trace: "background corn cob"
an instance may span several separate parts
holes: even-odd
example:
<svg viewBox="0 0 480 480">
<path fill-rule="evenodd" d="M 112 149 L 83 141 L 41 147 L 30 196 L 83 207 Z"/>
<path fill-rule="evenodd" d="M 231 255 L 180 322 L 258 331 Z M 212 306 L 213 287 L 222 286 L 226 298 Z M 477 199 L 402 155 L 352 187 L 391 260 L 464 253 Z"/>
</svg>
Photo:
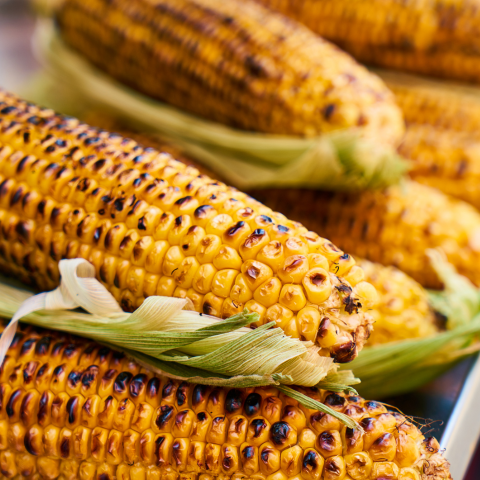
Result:
<svg viewBox="0 0 480 480">
<path fill-rule="evenodd" d="M 0 269 L 45 290 L 58 285 L 58 261 L 64 258 L 84 257 L 95 266 L 99 280 L 109 289 L 125 310 L 134 310 L 149 295 L 188 297 L 197 311 L 226 318 L 247 308 L 260 314 L 259 324 L 274 320 L 289 335 L 315 341 L 339 362 L 352 360 L 368 337 L 371 319 L 362 309 L 362 302 L 367 308 L 376 291 L 369 283 L 361 282 L 352 289 L 344 279 L 355 263 L 353 259 L 313 232 L 262 205 L 247 195 L 199 173 L 196 169 L 118 135 L 94 129 L 71 118 L 61 117 L 4 93 L 0 93 Z"/>
<path fill-rule="evenodd" d="M 405 273 L 392 266 L 386 266 L 363 259 L 356 258 L 357 264 L 346 277 L 352 287 L 359 282 L 366 281 L 374 286 L 377 292 L 375 304 L 370 308 L 369 313 L 374 318 L 374 328 L 368 340 L 368 346 L 389 342 L 415 338 L 424 338 L 439 332 L 444 326 L 439 319 L 442 315 L 435 312 L 430 305 L 428 295 L 424 288 Z M 111 130 L 121 132 L 126 135 L 145 145 L 170 153 L 176 158 L 187 164 L 194 165 L 203 173 L 214 174 L 205 170 L 205 168 L 190 157 L 185 155 L 182 150 L 155 136 L 133 132 L 118 119 L 104 112 L 90 110 L 87 115 L 88 123 Z"/>
<path fill-rule="evenodd" d="M 251 0 L 222 2 L 214 0 L 162 0 L 148 1 L 66 0 L 58 15 L 63 38 L 97 66 L 119 80 L 155 98 L 166 101 L 189 112 L 242 129 L 280 134 L 310 136 L 340 128 L 364 126 L 382 141 L 398 143 L 403 132 L 403 120 L 391 94 L 380 79 L 357 64 L 348 56 L 304 27 L 276 14 L 272 14 Z"/>
<path fill-rule="evenodd" d="M 374 328 L 369 340 L 369 346 L 396 341 L 417 338 L 424 338 L 435 334 L 441 330 L 436 315 L 429 303 L 428 295 L 423 287 L 406 274 L 393 266 L 385 266 L 362 259 L 357 260 L 358 264 L 362 269 L 365 275 L 365 280 L 374 285 L 378 294 L 378 301 L 370 311 L 374 319 Z"/>
<path fill-rule="evenodd" d="M 407 158 L 412 160 L 410 174 L 416 181 L 439 189 L 448 194 L 466 201 L 480 208 L 480 121 L 480 100 L 472 94 L 452 91 L 451 87 L 435 85 L 416 85 L 409 81 L 396 80 L 388 76 L 388 85 L 394 91 L 407 123 L 406 133 L 398 151 Z"/>
<path fill-rule="evenodd" d="M 90 342 L 55 332 L 26 328 L 23 333 L 18 333 L 2 366 L 0 377 L 0 466 L 3 478 L 23 477 L 56 479 L 149 480 L 239 479 L 247 477 L 257 480 L 341 480 L 349 479 L 443 480 L 450 479 L 448 464 L 441 455 L 435 438 L 427 438 L 401 414 L 388 412 L 384 405 L 358 397 L 311 389 L 303 392 L 360 422 L 366 433 L 346 428 L 330 415 L 307 409 L 274 388 L 228 389 L 189 384 L 154 375 L 120 353 Z"/>
<path fill-rule="evenodd" d="M 362 0 L 353 2 L 349 0 L 256 0 L 261 3 L 287 15 L 305 24 L 315 32 L 337 44 L 362 62 L 419 73 L 476 82 L 480 81 L 478 24 L 480 20 L 480 14 L 477 0 L 452 1 L 448 0 L 411 0 L 404 2 L 393 0 Z"/>
<path fill-rule="evenodd" d="M 441 288 L 441 283 L 425 253 L 426 249 L 440 247 L 457 270 L 478 286 L 480 282 L 480 275 L 477 267 L 480 257 L 480 214 L 471 206 L 461 201 L 455 200 L 439 191 L 412 181 L 380 191 L 367 191 L 356 194 L 331 193 L 309 190 L 270 190 L 254 192 L 255 196 L 266 202 L 273 208 L 283 208 L 287 214 L 294 215 L 310 228 L 314 228 L 354 254 L 385 265 L 395 265 L 426 287 Z"/>
</svg>

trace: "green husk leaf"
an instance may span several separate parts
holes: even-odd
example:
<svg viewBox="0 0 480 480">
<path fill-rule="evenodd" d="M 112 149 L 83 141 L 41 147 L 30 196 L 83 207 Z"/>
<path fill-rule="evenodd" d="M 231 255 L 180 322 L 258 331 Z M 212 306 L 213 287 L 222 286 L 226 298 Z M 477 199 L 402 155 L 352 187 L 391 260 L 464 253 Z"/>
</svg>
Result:
<svg viewBox="0 0 480 480">
<path fill-rule="evenodd" d="M 218 173 L 223 178 L 242 189 L 270 186 L 301 186 L 332 189 L 348 189 L 377 188 L 398 182 L 408 167 L 407 162 L 398 155 L 394 148 L 367 139 L 361 128 L 329 132 L 315 138 L 305 138 L 263 134 L 240 131 L 193 116 L 141 94 L 117 82 L 93 66 L 64 43 L 52 22 L 44 19 L 39 23 L 34 44 L 37 54 L 54 80 L 51 96 L 38 90 L 27 97 L 66 113 L 77 115 L 78 111 L 66 111 L 69 105 L 96 105 L 138 126 L 143 126 L 142 131 L 158 134 Z M 64 89 L 64 103 L 58 105 L 59 89 Z M 79 98 L 81 102 L 69 101 L 68 97 Z"/>
<path fill-rule="evenodd" d="M 354 375 L 353 371 L 349 370 L 341 370 L 333 373 L 329 373 L 325 379 L 317 384 L 316 387 L 323 390 L 333 391 L 338 393 L 343 392 L 347 392 L 356 395 L 359 393 L 350 385 L 356 385 L 361 383 L 361 380 Z"/>
<path fill-rule="evenodd" d="M 462 275 L 458 274 L 454 266 L 448 262 L 444 254 L 437 250 L 431 249 L 427 251 L 432 266 L 444 285 L 444 290 L 440 291 L 429 291 L 429 300 L 434 309 L 443 314 L 447 319 L 447 329 L 452 330 L 458 326 L 468 324 L 480 310 L 480 291 L 469 279 Z"/>
<path fill-rule="evenodd" d="M 331 415 L 339 420 L 343 423 L 349 428 L 355 429 L 359 430 L 363 432 L 363 430 L 359 424 L 355 421 L 349 417 L 341 413 L 337 412 L 326 405 L 307 396 L 297 391 L 290 387 L 282 385 L 275 387 L 280 391 L 292 398 L 296 400 L 300 403 L 307 408 L 318 410 L 324 413 Z"/>
</svg>

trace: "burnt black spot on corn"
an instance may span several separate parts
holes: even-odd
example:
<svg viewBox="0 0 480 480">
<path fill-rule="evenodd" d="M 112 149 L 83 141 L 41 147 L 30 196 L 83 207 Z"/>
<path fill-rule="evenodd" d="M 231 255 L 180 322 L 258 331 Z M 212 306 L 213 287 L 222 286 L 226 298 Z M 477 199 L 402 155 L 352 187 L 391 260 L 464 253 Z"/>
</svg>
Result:
<svg viewBox="0 0 480 480">
<path fill-rule="evenodd" d="M 354 62 L 350 57 L 297 23 L 275 14 L 249 0 L 221 2 L 214 0 L 170 0 L 142 1 L 67 0 L 59 13 L 59 22 L 63 38 L 93 63 L 117 79 L 149 95 L 201 116 L 242 129 L 281 134 L 310 136 L 335 129 L 363 125 L 380 138 L 394 143 L 399 141 L 403 130 L 403 122 L 391 94 L 379 79 Z M 339 78 L 351 80 L 336 87 Z M 224 18 L 235 19 L 232 23 L 224 24 Z"/>
</svg>

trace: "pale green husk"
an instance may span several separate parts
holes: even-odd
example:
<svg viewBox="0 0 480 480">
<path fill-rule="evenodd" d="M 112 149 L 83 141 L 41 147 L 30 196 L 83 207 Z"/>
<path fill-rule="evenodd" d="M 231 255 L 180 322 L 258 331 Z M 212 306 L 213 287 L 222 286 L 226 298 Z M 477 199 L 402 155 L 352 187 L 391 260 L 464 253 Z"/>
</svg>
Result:
<svg viewBox="0 0 480 480">
<path fill-rule="evenodd" d="M 429 291 L 430 300 L 435 309 L 447 317 L 447 331 L 428 338 L 408 340 L 364 348 L 356 359 L 347 366 L 361 379 L 360 393 L 367 397 L 383 398 L 413 390 L 423 385 L 448 369 L 458 361 L 480 350 L 480 291 L 466 278 L 456 272 L 453 266 L 446 261 L 442 254 L 435 250 L 428 250 L 432 265 L 441 279 L 445 287 L 443 291 Z"/>
<path fill-rule="evenodd" d="M 147 132 L 161 134 L 162 138 L 180 147 L 186 153 L 212 169 L 228 182 L 242 189 L 249 189 L 266 186 L 301 186 L 334 189 L 355 189 L 380 187 L 398 182 L 406 170 L 407 162 L 399 157 L 394 149 L 365 139 L 361 129 L 339 131 L 308 139 L 295 137 L 251 133 L 237 130 L 196 117 L 140 94 L 120 84 L 92 66 L 63 42 L 49 19 L 42 19 L 39 23 L 33 43 L 38 56 L 51 76 L 50 89 L 41 81 L 23 95 L 30 99 L 71 115 L 81 115 L 78 109 L 89 104 L 102 107 Z"/>
<path fill-rule="evenodd" d="M 335 376 L 336 367 L 330 358 L 318 356 L 318 347 L 286 336 L 280 328 L 274 328 L 273 322 L 253 330 L 243 327 L 258 320 L 258 314 L 245 312 L 220 322 L 217 318 L 182 309 L 187 305 L 185 300 L 166 297 L 149 297 L 133 314 L 115 313 L 105 316 L 95 315 L 75 310 L 40 310 L 26 315 L 22 321 L 47 328 L 51 328 L 85 336 L 121 350 L 154 371 L 178 379 L 217 386 L 248 387 L 273 385 L 310 408 L 314 408 L 333 415 L 351 428 L 358 428 L 353 420 L 306 396 L 286 386 L 292 384 L 309 387 L 313 387 L 325 380 L 334 391 L 353 390 L 348 386 L 359 382 L 349 371 L 346 375 Z M 12 317 L 22 303 L 33 297 L 30 292 L 0 281 L 0 317 L 8 319 Z M 192 348 L 197 343 L 202 342 L 201 355 L 191 354 Z M 75 261 L 62 261 L 60 267 L 67 270 Z M 97 302 L 102 295 L 101 288 L 95 292 Z M 88 310 L 88 295 L 84 304 Z"/>
</svg>

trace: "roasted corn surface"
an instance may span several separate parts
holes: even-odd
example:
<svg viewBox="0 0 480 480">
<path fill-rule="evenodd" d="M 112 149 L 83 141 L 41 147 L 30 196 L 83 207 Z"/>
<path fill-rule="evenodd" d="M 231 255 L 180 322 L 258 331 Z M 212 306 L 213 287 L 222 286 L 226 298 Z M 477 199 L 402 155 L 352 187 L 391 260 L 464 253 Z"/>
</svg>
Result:
<svg viewBox="0 0 480 480">
<path fill-rule="evenodd" d="M 364 270 L 365 280 L 375 286 L 379 297 L 374 307 L 369 311 L 374 319 L 374 328 L 368 342 L 369 346 L 391 342 L 417 338 L 425 338 L 439 332 L 440 326 L 435 313 L 429 303 L 427 293 L 422 286 L 406 274 L 393 266 L 385 266 L 362 259 L 357 259 L 358 265 Z"/>
<path fill-rule="evenodd" d="M 420 430 L 401 414 L 389 412 L 383 404 L 352 395 L 347 396 L 314 389 L 300 391 L 357 420 L 365 433 L 347 428 L 332 416 L 303 407 L 274 388 L 229 389 L 190 384 L 155 375 L 119 353 L 94 343 L 55 332 L 28 327 L 16 336 L 0 371 L 0 469 L 3 478 L 34 478 L 79 480 L 197 480 L 224 479 L 285 480 L 439 480 L 450 479 L 448 464 L 439 452 L 439 445 L 434 438 L 424 438 Z"/>
<path fill-rule="evenodd" d="M 452 198 L 435 189 L 411 181 L 380 191 L 368 191 L 350 194 L 307 190 L 268 190 L 253 193 L 273 208 L 283 208 L 287 214 L 294 215 L 310 228 L 314 228 L 353 254 L 384 265 L 394 265 L 427 288 L 441 288 L 442 284 L 433 269 L 425 252 L 430 248 L 441 248 L 451 263 L 474 283 L 480 286 L 480 274 L 477 267 L 480 260 L 480 212 L 466 203 Z"/>
<path fill-rule="evenodd" d="M 260 3 L 303 23 L 315 32 L 338 45 L 363 63 L 372 64 L 429 75 L 476 82 L 480 82 L 480 38 L 477 33 L 480 22 L 479 0 L 452 1 L 448 0 L 411 0 L 407 1 L 387 0 L 256 0 Z"/>
<path fill-rule="evenodd" d="M 64 40 L 98 67 L 120 81 L 150 96 L 172 104 L 188 112 L 241 129 L 278 134 L 310 136 L 342 128 L 363 127 L 380 140 L 395 143 L 399 142 L 404 129 L 402 116 L 391 93 L 380 79 L 355 62 L 352 58 L 299 24 L 270 11 L 250 0 L 232 0 L 225 2 L 214 0 L 90 0 L 66 0 L 59 14 L 59 23 Z"/>
<path fill-rule="evenodd" d="M 398 150 L 405 157 L 411 160 L 410 176 L 418 182 L 437 188 L 448 194 L 471 203 L 479 210 L 480 203 L 480 99 L 474 95 L 462 92 L 453 92 L 447 87 L 428 88 L 407 83 L 398 83 L 394 81 L 388 83 L 396 95 L 398 102 L 402 109 L 407 125 L 406 133 Z"/>
<path fill-rule="evenodd" d="M 353 258 L 313 232 L 264 206 L 247 195 L 212 179 L 152 148 L 143 148 L 132 140 L 87 126 L 74 119 L 61 117 L 5 93 L 0 93 L 0 269 L 44 290 L 53 289 L 59 282 L 58 262 L 63 258 L 85 258 L 95 266 L 99 280 L 109 289 L 125 310 L 132 311 L 149 295 L 189 297 L 197 311 L 225 318 L 246 309 L 259 313 L 259 324 L 274 321 L 290 336 L 318 342 L 324 355 L 333 355 L 338 362 L 349 361 L 356 356 L 369 334 L 371 318 L 365 311 L 375 294 L 374 288 L 365 281 L 351 287 L 344 277 L 358 270 Z"/>
</svg>

